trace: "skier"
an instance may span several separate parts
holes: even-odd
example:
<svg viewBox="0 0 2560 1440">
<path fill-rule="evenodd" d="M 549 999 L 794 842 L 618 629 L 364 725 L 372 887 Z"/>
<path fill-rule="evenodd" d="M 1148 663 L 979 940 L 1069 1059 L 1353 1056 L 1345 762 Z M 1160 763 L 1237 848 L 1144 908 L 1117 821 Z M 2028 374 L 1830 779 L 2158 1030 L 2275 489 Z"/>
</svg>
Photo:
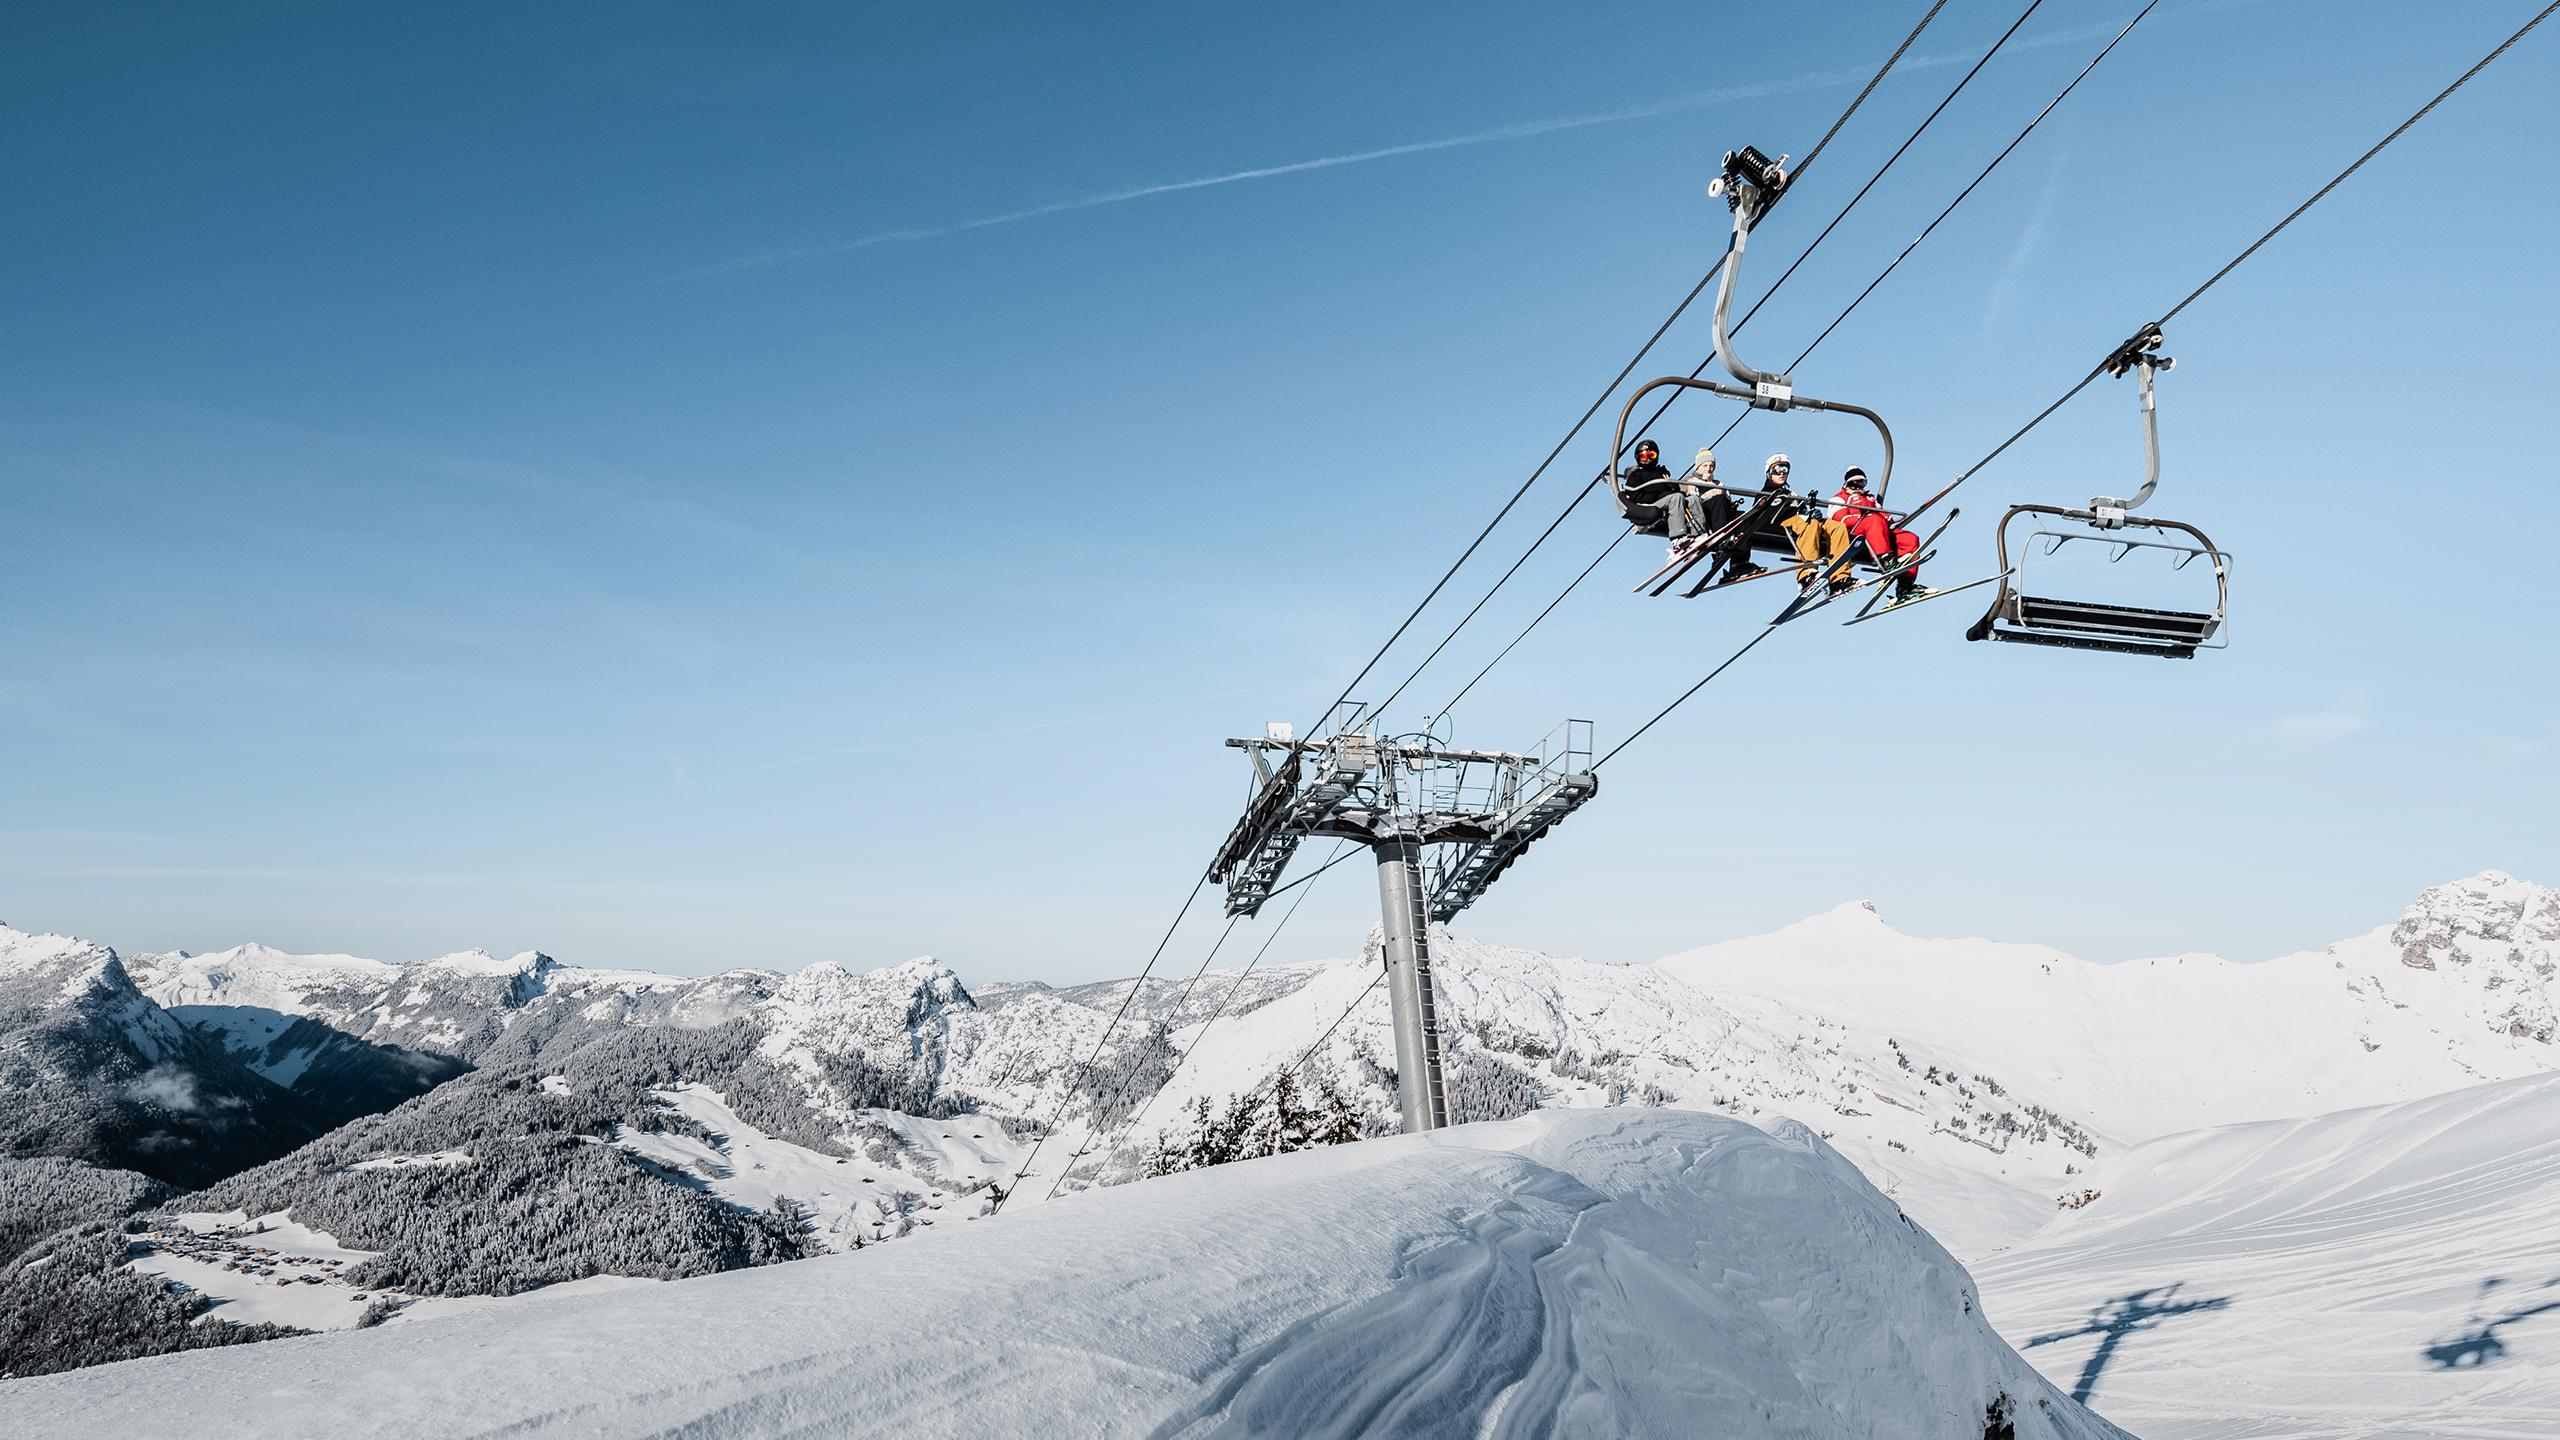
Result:
<svg viewBox="0 0 2560 1440">
<path fill-rule="evenodd" d="M 1730 492 L 1715 480 L 1717 462 L 1711 447 L 1698 451 L 1688 476 L 1684 477 L 1684 490 L 1698 498 L 1700 527 L 1697 533 L 1705 537 L 1732 530 L 1736 536 L 1718 551 L 1724 580 L 1732 581 L 1763 573 L 1763 568 L 1751 561 L 1747 532 L 1734 528 L 1743 513 Z"/>
<path fill-rule="evenodd" d="M 1635 451 L 1635 464 L 1620 474 L 1627 516 L 1642 533 L 1664 536 L 1674 541 L 1672 552 L 1675 559 L 1680 551 L 1679 541 L 1691 533 L 1692 522 L 1700 519 L 1666 466 L 1660 462 L 1658 446 L 1650 438 L 1640 440 Z"/>
<path fill-rule="evenodd" d="M 1833 520 L 1843 525 L 1852 536 L 1864 544 L 1880 567 L 1905 562 L 1919 550 L 1919 538 L 1911 531 L 1896 527 L 1889 516 L 1867 492 L 1868 477 L 1862 468 L 1851 465 L 1844 474 L 1842 488 L 1834 496 Z M 1897 604 L 1923 597 L 1927 593 L 1919 583 L 1916 564 L 1897 572 L 1892 603 Z"/>
<path fill-rule="evenodd" d="M 1850 539 L 1848 528 L 1837 520 L 1824 517 L 1811 497 L 1796 498 L 1790 487 L 1791 462 L 1785 453 L 1772 454 L 1764 466 L 1764 489 L 1769 492 L 1762 504 L 1781 507 L 1779 523 L 1788 536 L 1801 562 L 1795 571 L 1800 587 L 1810 590 L 1820 577 L 1831 572 L 1848 550 Z M 1836 592 L 1854 583 L 1844 569 L 1831 577 L 1830 586 Z"/>
</svg>

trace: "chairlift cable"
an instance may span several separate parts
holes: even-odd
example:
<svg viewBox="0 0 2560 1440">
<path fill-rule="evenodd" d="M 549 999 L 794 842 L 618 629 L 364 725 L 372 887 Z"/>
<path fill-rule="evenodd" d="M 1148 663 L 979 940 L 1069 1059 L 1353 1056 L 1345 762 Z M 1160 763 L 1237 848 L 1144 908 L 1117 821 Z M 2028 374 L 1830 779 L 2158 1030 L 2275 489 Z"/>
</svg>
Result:
<svg viewBox="0 0 2560 1440">
<path fill-rule="evenodd" d="M 1165 950 L 1175 932 L 1209 882 L 1211 873 L 1204 869 L 1173 921 L 1168 927 L 1097 1043 L 1093 1056 L 1085 1063 L 1088 1070 L 1099 1061 L 1101 1053 Z M 1031 1173 L 1031 1165 L 1055 1128 L 1074 1092 L 1072 1085 L 1063 1086 L 1058 1104 L 1020 1169 L 1014 1175 L 1017 1184 Z M 1009 1189 L 990 1204 L 989 1215 L 998 1212 L 1013 1192 Z"/>
<path fill-rule="evenodd" d="M 2068 84 L 2042 109 L 1912 241 L 1858 294 L 1790 364 L 1789 370 L 1800 364 L 1849 317 L 1942 222 L 1991 175 L 2156 6 L 2160 0 L 2150 0 Z M 1746 410 L 1733 424 L 1752 413 Z"/>
<path fill-rule="evenodd" d="M 1893 167 L 1939 116 L 1962 92 L 2044 1 L 2031 0 L 2026 8 L 2004 33 L 1947 94 L 1921 123 L 1902 142 L 1886 161 L 1798 254 L 1795 259 L 1733 326 L 1732 333 L 1738 334 L 1799 268 Z M 1381 713 L 1411 685 L 1537 552 L 1574 511 L 1606 478 L 1605 474 L 1593 479 L 1567 503 L 1550 524 L 1457 622 L 1434 648 L 1377 708 Z M 1830 128 L 1793 172 L 1795 179 L 1800 179 L 1805 171 L 1862 105 L 1944 7 L 1945 0 L 1938 0 L 1876 73 L 1852 103 L 1834 122 Z M 1638 431 L 1649 430 L 1679 397 L 1677 391 L 1663 402 Z M 1694 380 L 1713 360 L 1711 355 L 1689 373 Z M 1456 703 L 1455 698 L 1438 713 L 1444 713 Z M 1620 374 L 1619 383 L 1623 381 L 1629 370 Z M 1715 443 L 1721 445 L 1724 435 L 1720 435 Z M 1724 434 L 1729 435 L 1733 427 L 1729 425 Z"/>
<path fill-rule="evenodd" d="M 1945 6 L 1946 0 L 1936 0 L 1929 9 L 1848 106 L 1795 168 L 1794 175 L 1799 178 L 1813 165 L 1823 151 L 1909 50 Z"/>
<path fill-rule="evenodd" d="M 2323 198 L 2514 45 L 2556 11 L 2560 11 L 2560 0 L 2554 0 L 2434 97 L 2251 244 L 2227 264 L 2167 311 L 2154 325 L 2163 326 Z"/>
<path fill-rule="evenodd" d="M 1307 1047 L 1286 1069 L 1293 1073 L 1301 1069 L 1365 1000 L 1383 983 L 1385 972 L 1383 968 L 1314 1042 Z"/>
<path fill-rule="evenodd" d="M 1653 335 L 1612 381 L 1609 386 L 1567 433 L 1557 446 L 1521 485 L 1423 598 L 1342 691 L 1335 702 L 1325 713 L 1330 716 L 1351 694 L 1436 597 L 1523 497 L 1553 464 L 1563 451 L 1606 402 L 1609 394 L 1613 394 L 1673 324 L 1717 276 L 1723 264 L 1721 255 L 1717 265 L 1707 272 L 1666 319 Z M 1859 94 L 1834 122 L 1797 170 L 1798 175 L 1812 164 L 1822 151 L 1896 65 L 1944 6 L 1946 0 L 1937 0 L 1893 53 L 1869 80 Z M 1520 565 L 1516 564 L 1504 576 L 1450 633 L 1453 639 L 1457 629 L 1462 629 L 1467 622 L 1518 569 Z M 1524 563 L 1546 537 L 1542 533 L 1539 542 L 1534 542 L 1519 563 Z M 1399 685 L 1395 693 L 1400 695 L 1414 677 L 1409 675 L 1404 685 Z M 1589 493 L 1591 486 L 1586 486 L 1584 491 L 1576 495 L 1574 503 L 1578 504 L 1583 495 Z M 1385 707 L 1382 703 L 1377 709 L 1383 711 Z M 1551 524 L 1548 534 L 1556 527 Z M 1435 648 L 1433 656 L 1440 652 Z M 1415 675 L 1421 673 L 1418 666 Z M 1728 251 L 1731 243 L 1728 239 Z"/>
<path fill-rule="evenodd" d="M 1451 710 L 1555 609 L 1630 535 L 1636 533 L 1632 528 L 1621 532 L 1561 591 L 1442 707 L 1442 714 Z"/>
<path fill-rule="evenodd" d="M 1242 915 L 1231 915 L 1216 941 L 1207 951 L 1169 1013 L 1177 1018 L 1199 981 L 1242 919 Z M 1112 1104 L 1127 1104 L 1134 1077 L 1129 1068 L 1152 1056 L 1156 1048 L 1154 1038 L 1151 1034 L 1138 1054 L 1122 1062 L 1122 1076 L 1111 1097 Z M 1101 1138 L 1098 1125 L 1087 1127 L 1087 1148 L 1078 1150 L 1061 1169 L 1044 1198 L 1054 1198 L 1074 1169 L 1076 1159 L 1096 1148 L 1102 1148 L 1107 1157 L 1107 1147 L 1092 1147 L 1091 1141 Z M 1102 1108 L 1101 1096 L 1096 1095 L 1097 1119 Z M 1137 992 L 1138 987 L 1133 987 L 1132 998 Z"/>
<path fill-rule="evenodd" d="M 1632 744 L 1778 629 L 1778 622 L 1773 621 L 1699 680 L 1597 760 L 1592 767 L 1594 772 Z"/>
<path fill-rule="evenodd" d="M 1907 256 L 1957 208 L 2024 140 L 2086 77 L 2095 67 L 2124 37 L 2136 25 L 2156 6 L 2159 0 L 2151 0 L 2112 40 L 2078 73 L 2066 87 L 2055 96 L 2033 120 L 2001 151 L 1993 159 L 1957 197 L 1947 205 L 1899 255 L 1845 308 L 1830 323 L 1818 337 L 1801 352 L 1787 368 L 1791 371 L 1812 353 L 1813 349 L 1845 320 L 1850 312 L 1879 286 Z M 1533 631 L 1567 598 L 1588 578 L 1617 546 L 1623 542 L 1632 531 L 1622 531 L 1611 540 L 1608 546 L 1604 547 L 1589 565 L 1560 591 L 1554 599 L 1499 651 L 1491 661 L 1462 687 L 1442 709 L 1443 713 L 1450 709 L 1479 683 L 1490 670 L 1504 658 Z M 1982 68 L 1982 64 L 1987 62 L 1992 54 L 1996 54 L 1998 50 L 2034 10 L 2041 0 L 2035 0 L 2028 8 L 1992 48 L 1958 84 L 1939 105 L 1903 143 L 1869 182 L 1867 189 L 1871 187 L 1911 145 L 1946 106 Z M 1760 308 L 1794 272 L 1795 267 L 1791 265 L 1750 310 L 1746 312 L 1742 319 L 1733 326 L 1733 332 L 1738 334 L 1751 317 L 1757 313 Z M 1709 447 L 1720 446 L 1752 412 L 1747 410 L 1738 416 L 1719 433 Z M 1650 429 L 1655 422 L 1659 420 L 1662 414 L 1678 396 L 1678 391 L 1671 398 L 1666 400 L 1638 431 Z M 1567 515 L 1601 482 L 1596 478 L 1590 486 L 1571 503 L 1559 517 L 1559 523 Z M 1849 206 L 1844 206 L 1839 215 L 1834 217 L 1832 225 L 1836 225 L 1867 191 L 1863 187 L 1851 201 Z M 1695 378 L 1714 360 L 1712 356 L 1701 362 L 1698 368 L 1691 372 L 1691 378 Z M 1831 226 L 1827 226 L 1813 243 L 1818 245 L 1822 237 L 1830 233 Z M 1809 245 L 1803 255 L 1799 255 L 1797 263 L 1801 264 L 1803 257 L 1811 253 L 1812 246 Z M 1618 748 L 1625 748 L 1622 741 Z M 1486 599 L 1492 598 L 1489 592 Z M 1550 526 L 1550 534 L 1554 527 Z"/>
<path fill-rule="evenodd" d="M 1607 399 L 1644 358 L 1685 311 L 1716 277 L 1722 268 L 1722 256 L 1717 265 L 1709 269 L 1675 307 L 1634 356 L 1629 360 L 1550 453 L 1520 486 L 1398 626 L 1347 685 L 1325 713 L 1329 716 L 1337 711 L 1380 660 L 1436 597 L 1523 497 L 1602 407 Z M 1841 115 L 1807 156 L 1799 171 L 1811 164 L 1821 151 L 1855 113 L 1943 8 L 1945 0 L 1937 0 L 1930 9 Z M 1205 871 L 1180 911 L 1139 978 L 1141 983 L 1151 971 L 1169 939 L 1209 878 Z M 1125 999 L 1122 1007 L 1098 1044 L 1096 1054 L 1098 1059 L 1101 1046 L 1106 1044 L 1129 1005 Z M 1045 1130 L 1025 1163 L 1025 1169 L 1047 1137 Z M 1060 1106 L 1056 1114 L 1062 1114 L 1066 1096 L 1062 1094 Z M 1138 986 L 1132 985 L 1131 998 L 1136 994 Z"/>
<path fill-rule="evenodd" d="M 1358 852 L 1354 850 L 1345 850 L 1327 860 L 1324 864 L 1308 874 L 1273 888 L 1263 899 L 1264 905 L 1281 894 L 1309 883 L 1331 869 L 1349 859 Z"/>
<path fill-rule="evenodd" d="M 1312 1057 L 1367 998 L 1379 988 L 1385 978 L 1384 967 L 1335 1019 L 1322 1034 L 1292 1061 L 1273 1072 L 1266 1085 L 1283 1073 L 1297 1074 Z"/>
<path fill-rule="evenodd" d="M 1721 266 L 1721 258 L 1692 288 L 1539 465 L 1529 475 L 1343 689 L 1324 715 L 1332 716 L 1402 636 L 1569 445 L 1682 314 L 1714 280 Z"/>
<path fill-rule="evenodd" d="M 2151 328 L 2155 329 L 2182 311 L 2436 107 L 2555 12 L 2560 12 L 2560 0 L 2553 0 L 2525 24 L 2302 203 L 2163 315 Z M 1905 521 L 1934 506 L 2066 404 L 2109 368 L 2104 360 L 2059 397 L 1907 516 Z M 1594 764 L 1595 771 L 1681 705 L 1778 628 L 1773 622 Z"/>
<path fill-rule="evenodd" d="M 1122 1122 L 1102 1150 L 1106 1156 L 1143 1121 L 1145 1115 L 1162 1095 L 1206 1037 L 1209 1031 L 1224 1014 L 1240 993 L 1245 982 L 1259 965 L 1307 897 L 1302 893 L 1273 926 L 1248 964 L 1239 971 L 1237 978 L 1187 1046 L 1177 1055 L 1164 1080 L 1156 1085 L 1129 1118 Z M 1338 845 L 1338 853 L 1315 872 L 1291 885 L 1302 884 L 1358 852 L 1347 841 Z"/>
<path fill-rule="evenodd" d="M 1779 277 L 1745 313 L 1743 319 L 1731 328 L 1736 334 L 1797 269 L 1882 179 L 1998 53 L 2040 6 L 2043 0 L 2031 0 L 2026 8 L 2000 37 L 1907 137 L 1887 160 L 1803 250 Z M 1811 163 L 1812 155 L 1808 155 L 1806 162 L 1798 166 L 1789 182 L 1790 186 L 1802 178 L 1803 171 Z M 1693 372 L 1692 379 L 1705 368 L 1703 362 L 1698 372 Z M 1730 434 L 1732 426 L 1728 426 L 1726 433 Z"/>
<path fill-rule="evenodd" d="M 2174 318 L 2418 122 L 2560 8 L 2560 0 L 2554 0 L 2310 196 L 2167 311 L 2148 328 L 2158 329 Z M 2001 455 L 2109 369 L 2104 360 L 2037 414 L 1912 512 L 1914 516 L 1930 508 Z"/>
</svg>

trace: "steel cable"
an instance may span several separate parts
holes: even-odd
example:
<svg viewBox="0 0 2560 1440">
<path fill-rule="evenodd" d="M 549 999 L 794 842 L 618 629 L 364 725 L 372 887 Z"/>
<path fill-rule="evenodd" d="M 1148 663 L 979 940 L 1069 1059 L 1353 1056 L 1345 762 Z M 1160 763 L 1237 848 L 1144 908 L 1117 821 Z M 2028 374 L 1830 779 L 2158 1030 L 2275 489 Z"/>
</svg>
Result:
<svg viewBox="0 0 2560 1440">
<path fill-rule="evenodd" d="M 1904 139 L 1889 157 L 1798 254 L 1776 281 L 1772 283 L 1731 327 L 1729 333 L 1738 335 L 1859 204 L 1911 148 L 2038 9 L 2044 0 L 2032 0 L 1987 51 L 1946 94 L 1923 120 Z M 1581 504 L 1607 479 L 1608 471 L 1604 469 L 1569 500 L 1556 517 L 1528 548 L 1494 583 L 1378 708 L 1382 711 L 1406 690 L 1505 586 Z M 1805 170 L 1856 109 L 1902 56 L 1944 5 L 1933 7 L 1894 54 L 1870 81 L 1867 88 L 1831 128 L 1794 173 L 1795 180 L 1800 180 Z M 1640 436 L 1650 430 L 1684 392 L 1675 389 L 1635 432 Z M 1486 672 L 1480 671 L 1456 696 L 1437 713 L 1446 713 Z M 1712 353 L 1689 372 L 1689 378 L 1696 379 L 1715 361 Z M 1710 446 L 1721 445 L 1749 412 L 1738 418 L 1723 431 Z M 1527 635 L 1525 630 L 1504 648 L 1501 654 L 1505 655 Z M 1625 457 L 1623 452 L 1612 457 L 1609 468 L 1613 469 Z M 1584 577 L 1598 565 L 1596 560 L 1584 572 Z M 1622 532 L 1617 540 L 1612 540 L 1611 550 L 1627 532 Z M 1546 612 L 1542 611 L 1538 620 L 1543 620 Z M 1728 239 L 1728 254 L 1732 245 Z"/>
<path fill-rule="evenodd" d="M 1652 336 L 1578 420 L 1559 443 L 1504 504 L 1484 528 L 1444 573 L 1347 685 L 1325 713 L 1329 716 L 1335 713 L 1380 661 L 1481 546 L 1485 540 L 1551 466 L 1564 450 L 1606 403 L 1607 399 L 1625 380 L 1679 317 L 1716 277 L 1724 262 L 1720 256 L 1717 266 L 1710 269 L 1657 329 Z M 1920 21 L 1869 80 L 1866 85 L 1836 120 L 1795 172 L 1799 176 L 1807 169 L 1898 63 L 1943 8 L 1946 0 L 1936 0 Z M 1543 533 L 1540 538 L 1486 595 L 1451 632 L 1432 653 L 1435 657 L 1448 642 L 1501 587 L 1546 537 Z M 1409 676 L 1404 685 L 1399 685 L 1395 693 L 1399 696 L 1413 677 Z M 1578 504 L 1583 495 L 1578 494 L 1573 503 Z M 1382 703 L 1376 709 L 1383 711 L 1386 706 Z M 1586 486 L 1583 494 L 1587 494 L 1590 487 Z M 1550 525 L 1548 535 L 1556 526 Z"/>
<path fill-rule="evenodd" d="M 1204 870 L 1159 942 L 1097 1043 L 1093 1054 L 1085 1064 L 1086 1073 L 1091 1073 L 1121 1020 L 1126 1014 L 1179 926 L 1209 882 L 1209 872 Z M 1074 1093 L 1074 1085 L 1063 1085 L 1058 1103 L 1019 1170 L 1013 1174 L 1017 1185 L 1032 1172 L 1030 1167 L 1056 1127 Z M 988 1213 L 992 1215 L 1001 1209 L 1013 1192 L 1009 1188 L 991 1202 Z"/>
<path fill-rule="evenodd" d="M 2560 12 L 2560 0 L 2553 0 L 2527 22 L 2255 240 L 2152 323 L 2160 327 L 2188 307 L 2363 166 L 2555 12 Z M 1934 506 L 2064 406 L 2108 369 L 2104 360 L 1909 515 L 1910 519 Z M 1774 621 L 1595 763 L 1595 770 L 1665 718 L 1777 628 Z"/>
<path fill-rule="evenodd" d="M 1787 369 L 1791 371 L 1805 360 L 1864 300 L 1869 297 L 1899 265 L 1905 259 L 1959 206 L 1986 180 L 1989 176 L 2058 106 L 2116 46 L 2157 4 L 2159 0 L 2151 0 L 2126 26 L 2121 29 L 2095 57 L 2048 103 L 1983 169 L 1920 233 L 1915 239 L 1866 286 L 1855 299 L 1837 315 L 1832 320 L 1811 344 L 1807 345 L 1789 364 Z M 1467 683 L 1450 702 L 1442 707 L 1444 712 L 1455 705 L 1456 701 L 1472 690 L 1501 659 L 1505 657 L 1534 630 L 1595 571 L 1599 564 L 1623 542 L 1632 531 L 1620 531 L 1586 568 L 1565 586 L 1563 590 L 1497 653 L 1496 657 L 1474 676 Z M 1752 412 L 1746 410 L 1731 422 L 1717 436 L 1710 446 L 1721 445 Z M 1692 378 L 1703 371 L 1713 358 L 1711 355 L 1707 361 L 1702 361 L 1698 370 L 1692 372 Z M 1664 406 L 1657 409 L 1653 419 L 1658 419 L 1663 409 L 1667 409 L 1670 402 L 1666 401 Z M 1741 327 L 1738 323 L 1733 330 L 1738 333 Z M 2017 26 L 2013 25 L 2009 33 L 2014 33 Z M 1937 112 L 1933 111 L 1930 118 L 1934 119 Z M 1901 151 L 1897 150 L 1895 158 L 1899 158 Z M 1654 722 L 1647 721 L 1647 729 Z M 2076 394 L 2079 387 L 2075 387 L 2072 393 Z M 1621 742 L 1619 748 L 1624 748 L 1625 742 Z M 2029 9 L 2030 14 L 2035 7 L 2031 5 Z M 1972 77 L 1970 71 L 1967 77 L 1967 81 Z M 2003 35 L 2003 41 L 2007 40 L 2007 35 Z M 2025 15 L 2019 17 L 2022 23 Z M 1774 285 L 1770 293 L 1775 293 Z M 1582 497 L 1577 496 L 1577 504 Z M 1756 645 L 1758 636 L 1752 643 Z M 1647 421 L 1648 429 L 1652 422 Z M 1568 514 L 1572 507 L 1568 506 Z M 1927 122 L 1923 121 L 1924 129 Z M 1909 147 L 1906 140 L 1905 148 Z M 1746 314 L 1745 321 L 1750 317 Z M 1745 645 L 1745 650 L 1751 647 Z M 1913 138 L 1917 138 L 1916 131 Z M 1658 714 L 1655 719 L 1661 718 Z M 1977 64 L 1976 71 L 1980 68 Z M 1756 307 L 1752 313 L 1756 313 Z"/>
</svg>

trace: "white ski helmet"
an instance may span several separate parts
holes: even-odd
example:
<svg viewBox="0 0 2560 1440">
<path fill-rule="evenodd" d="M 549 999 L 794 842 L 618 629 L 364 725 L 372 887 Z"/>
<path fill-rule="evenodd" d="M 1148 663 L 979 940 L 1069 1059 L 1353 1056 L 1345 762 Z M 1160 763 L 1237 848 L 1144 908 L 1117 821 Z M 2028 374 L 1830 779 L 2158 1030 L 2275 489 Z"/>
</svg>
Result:
<svg viewBox="0 0 2560 1440">
<path fill-rule="evenodd" d="M 1764 464 L 1764 474 L 1771 472 L 1783 465 L 1791 468 L 1791 462 L 1787 454 L 1781 452 L 1770 455 Z"/>
</svg>

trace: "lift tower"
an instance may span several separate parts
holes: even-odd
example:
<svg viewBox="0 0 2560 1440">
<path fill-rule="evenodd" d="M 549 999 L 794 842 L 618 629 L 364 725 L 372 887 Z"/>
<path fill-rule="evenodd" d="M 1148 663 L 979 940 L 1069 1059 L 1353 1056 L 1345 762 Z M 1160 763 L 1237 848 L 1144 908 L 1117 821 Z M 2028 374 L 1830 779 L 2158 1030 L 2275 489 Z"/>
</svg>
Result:
<svg viewBox="0 0 2560 1440">
<path fill-rule="evenodd" d="M 1287 723 L 1271 724 L 1263 737 L 1225 742 L 1246 751 L 1255 769 L 1255 792 L 1210 867 L 1231 916 L 1251 917 L 1269 899 L 1300 843 L 1307 837 L 1332 837 L 1366 844 L 1376 858 L 1403 1127 L 1408 1132 L 1438 1128 L 1449 1123 L 1428 956 L 1428 925 L 1447 921 L 1479 898 L 1532 844 L 1596 794 L 1589 721 L 1566 720 L 1532 753 L 1459 750 L 1425 733 L 1381 737 L 1364 705 L 1346 702 L 1322 727 L 1319 738 L 1297 739 Z"/>
</svg>

